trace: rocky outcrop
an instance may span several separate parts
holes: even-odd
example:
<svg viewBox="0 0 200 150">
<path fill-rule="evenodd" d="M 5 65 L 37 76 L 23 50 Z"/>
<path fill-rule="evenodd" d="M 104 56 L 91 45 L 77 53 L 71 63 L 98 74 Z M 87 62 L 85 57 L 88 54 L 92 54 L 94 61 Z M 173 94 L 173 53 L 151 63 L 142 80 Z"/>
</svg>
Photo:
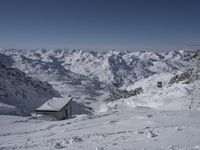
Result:
<svg viewBox="0 0 200 150">
<path fill-rule="evenodd" d="M 120 90 L 110 91 L 109 96 L 110 97 L 106 100 L 108 101 L 112 101 L 117 100 L 123 98 L 127 98 L 138 95 L 142 93 L 143 93 L 144 89 L 143 91 L 142 87 L 138 87 L 140 88 L 137 88 L 133 90 L 127 91 L 129 90 Z"/>
<path fill-rule="evenodd" d="M 181 74 L 177 75 L 176 75 L 173 77 L 171 79 L 169 83 L 170 84 L 172 84 L 182 82 L 188 84 L 192 81 L 192 74 L 193 70 L 191 69 Z"/>
</svg>

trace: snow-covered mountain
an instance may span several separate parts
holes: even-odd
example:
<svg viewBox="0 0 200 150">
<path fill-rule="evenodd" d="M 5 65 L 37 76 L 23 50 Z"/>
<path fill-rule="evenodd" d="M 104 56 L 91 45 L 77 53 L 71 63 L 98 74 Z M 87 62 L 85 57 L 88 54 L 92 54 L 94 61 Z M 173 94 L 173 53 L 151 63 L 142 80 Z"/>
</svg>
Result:
<svg viewBox="0 0 200 150">
<path fill-rule="evenodd" d="M 23 115 L 27 114 L 31 112 L 47 100 L 53 97 L 57 97 L 61 95 L 60 94 L 52 88 L 52 86 L 46 82 L 43 82 L 33 78 L 29 77 L 24 73 L 18 69 L 14 68 L 9 68 L 4 65 L 5 62 L 10 62 L 9 59 L 1 59 L 0 62 L 0 114 L 6 114 Z M 2 58 L 8 58 L 8 57 L 1 55 L 0 56 Z"/>
<path fill-rule="evenodd" d="M 48 82 L 63 96 L 72 95 L 73 99 L 73 109 L 77 114 L 81 114 L 72 119 L 54 122 L 40 119 L 42 118 L 32 117 L 6 116 L 0 114 L 0 149 L 66 149 L 75 150 L 79 149 L 114 150 L 129 149 L 170 150 L 200 150 L 200 144 L 199 140 L 200 130 L 199 111 L 187 111 L 191 101 L 190 95 L 194 81 L 200 81 L 197 77 L 199 72 L 199 66 L 193 68 L 195 60 L 197 60 L 197 53 L 180 51 L 163 53 L 147 52 L 122 52 L 112 51 L 100 52 L 76 50 L 17 50 L 13 49 L 7 50 L 1 50 L 0 60 L 4 65 L 0 65 L 0 109 L 6 114 L 23 113 L 19 109 L 27 108 L 31 109 L 33 104 L 41 104 L 44 99 L 58 95 L 47 82 Z M 6 93 L 9 93 L 9 97 L 13 97 L 13 99 L 6 99 Z M 157 82 L 162 82 L 162 87 L 157 86 Z M 43 82 L 31 78 L 33 77 L 42 80 Z M 91 111 L 90 115 L 82 115 Z M 9 67 L 14 67 L 19 69 L 7 68 Z M 3 86 L 5 90 L 1 90 Z M 195 98 L 199 98 L 199 94 Z"/>
<path fill-rule="evenodd" d="M 15 63 L 11 66 L 17 68 L 18 68 L 22 71 L 24 71 L 27 75 L 32 76 L 41 80 L 51 82 L 51 81 L 55 82 L 55 81 L 68 83 L 69 84 L 78 85 L 82 85 L 89 86 L 94 88 L 100 86 L 100 82 L 95 80 L 92 80 L 88 77 L 84 75 L 78 74 L 75 73 L 69 70 L 64 68 L 61 64 L 61 62 L 52 56 L 49 56 L 52 61 L 48 61 L 48 62 L 41 60 L 32 59 L 22 55 L 12 55 L 11 60 L 12 58 Z"/>
<path fill-rule="evenodd" d="M 74 108 L 81 113 L 96 107 L 101 99 L 104 99 L 110 89 L 122 88 L 135 90 L 131 87 L 139 88 L 139 85 L 143 85 L 144 92 L 138 100 L 138 106 L 144 106 L 156 108 L 163 108 L 166 103 L 160 101 L 159 95 L 163 95 L 163 97 L 170 97 L 174 90 L 178 86 L 180 90 L 180 93 L 184 91 L 184 86 L 180 85 L 176 85 L 173 87 L 156 91 L 154 87 L 157 81 L 162 81 L 168 83 L 171 77 L 178 73 L 182 73 L 186 70 L 191 67 L 195 58 L 196 52 L 179 51 L 163 52 L 147 52 L 143 51 L 135 52 L 130 52 L 126 51 L 122 52 L 111 50 L 113 51 L 94 51 L 72 50 L 65 50 L 60 49 L 52 50 L 43 49 L 39 50 L 28 50 L 6 49 L 2 49 L 0 52 L 6 55 L 0 55 L 2 61 L 11 67 L 17 68 L 24 72 L 29 76 L 36 78 L 40 80 L 49 82 L 55 89 L 59 91 L 62 96 L 71 95 L 73 96 L 77 106 Z M 130 100 L 133 101 L 136 97 L 131 97 L 127 100 L 128 104 Z M 180 97 L 174 98 L 179 99 L 185 95 L 179 94 Z M 149 101 L 149 96 L 151 96 L 154 101 Z M 148 102 L 142 103 L 141 99 Z M 183 108 L 181 104 L 178 108 Z M 173 103 L 169 104 L 173 106 Z M 87 109 L 85 111 L 85 105 Z"/>
<path fill-rule="evenodd" d="M 191 59 L 195 53 L 190 52 L 176 51 L 163 53 L 149 52 L 139 51 L 141 52 L 125 52 L 113 51 L 97 52 L 93 51 L 73 50 L 63 50 L 59 49 L 55 50 L 48 50 L 44 49 L 38 50 L 21 50 L 11 49 L 7 50 L 3 49 L 0 52 L 12 57 L 14 61 L 14 66 L 25 72 L 29 74 L 34 74 L 34 75 L 47 73 L 49 75 L 55 74 L 59 75 L 58 79 L 62 79 L 63 75 L 76 76 L 72 73 L 88 77 L 92 80 L 98 81 L 103 83 L 107 85 L 114 85 L 118 87 L 124 85 L 128 85 L 140 79 L 145 78 L 153 74 L 166 72 L 175 73 L 185 70 L 191 63 Z M 69 81 L 73 81 L 73 78 L 69 78 Z M 74 78 L 77 80 L 77 77 Z"/>
</svg>

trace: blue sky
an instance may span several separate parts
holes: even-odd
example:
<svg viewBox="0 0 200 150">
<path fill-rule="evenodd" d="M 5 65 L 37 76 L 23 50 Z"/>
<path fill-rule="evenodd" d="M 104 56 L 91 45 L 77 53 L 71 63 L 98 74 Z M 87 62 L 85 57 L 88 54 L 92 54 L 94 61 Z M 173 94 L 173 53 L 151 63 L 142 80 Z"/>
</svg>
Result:
<svg viewBox="0 0 200 150">
<path fill-rule="evenodd" d="M 0 0 L 0 48 L 72 48 L 95 49 L 121 49 L 136 50 L 140 49 L 145 50 L 173 50 L 182 48 L 193 49 L 200 48 L 200 0 Z"/>
</svg>

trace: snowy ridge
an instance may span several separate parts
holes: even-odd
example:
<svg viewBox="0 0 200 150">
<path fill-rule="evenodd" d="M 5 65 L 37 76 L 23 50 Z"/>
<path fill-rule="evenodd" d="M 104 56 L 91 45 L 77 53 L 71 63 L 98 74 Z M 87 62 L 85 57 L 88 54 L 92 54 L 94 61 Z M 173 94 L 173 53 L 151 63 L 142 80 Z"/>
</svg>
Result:
<svg viewBox="0 0 200 150">
<path fill-rule="evenodd" d="M 156 74 L 144 79 L 138 81 L 131 85 L 124 87 L 120 87 L 129 91 L 140 87 L 141 88 L 143 89 L 143 93 L 133 96 L 129 98 L 124 98 L 111 102 L 100 103 L 99 110 L 101 112 L 107 111 L 111 109 L 118 109 L 128 107 L 134 108 L 141 107 L 151 108 L 161 110 L 188 110 L 189 105 L 190 101 L 189 96 L 189 91 L 191 87 L 187 84 L 183 84 L 181 83 L 170 85 L 169 82 L 170 80 L 173 76 L 173 74 L 167 73 L 163 73 L 159 74 Z M 157 88 L 157 83 L 158 81 L 162 81 L 162 88 Z"/>
<path fill-rule="evenodd" d="M 182 73 L 193 64 L 194 56 L 196 52 L 179 51 L 165 52 L 147 52 L 143 51 L 135 52 L 130 52 L 126 51 L 122 52 L 116 51 L 94 51 L 72 50 L 61 49 L 49 50 L 45 49 L 37 50 L 27 50 L 3 49 L 0 52 L 6 54 L 11 66 L 19 69 L 24 72 L 29 76 L 36 78 L 40 80 L 49 82 L 54 88 L 60 92 L 63 97 L 64 97 L 70 94 L 74 97 L 76 104 L 80 107 L 75 106 L 75 108 L 79 113 L 94 109 L 101 103 L 101 99 L 108 93 L 108 89 L 122 88 L 126 88 L 142 83 L 145 88 L 153 89 L 156 83 L 156 82 L 165 78 L 171 77 L 178 73 Z M 165 109 L 169 108 L 172 109 L 173 101 L 168 103 L 171 105 L 166 105 L 165 98 L 170 97 L 174 90 L 173 88 L 179 88 L 182 93 L 180 97 L 174 97 L 177 101 L 187 94 L 182 85 L 175 85 L 171 87 L 156 91 L 155 90 L 149 93 L 145 90 L 143 94 L 142 93 L 136 101 L 134 97 L 126 100 L 127 105 L 136 107 L 140 106 L 156 108 L 162 108 L 166 106 Z M 87 106 L 87 110 L 81 110 L 83 106 Z M 185 107 L 178 105 L 177 109 L 185 108 Z M 163 95 L 161 102 L 159 94 L 160 95 Z M 147 87 L 150 85 L 154 85 L 151 87 Z M 185 105 L 185 102 L 181 103 Z"/>
<path fill-rule="evenodd" d="M 15 68 L 9 68 L 4 65 L 0 63 L 0 108 L 0 114 L 8 114 L 23 115 L 28 114 L 43 103 L 50 98 L 58 96 L 60 96 L 60 94 L 52 88 L 52 86 L 46 82 L 43 82 L 32 78 L 25 75 L 25 73 L 24 73 L 19 70 Z"/>
<path fill-rule="evenodd" d="M 79 74 L 77 74 L 69 70 L 64 68 L 58 60 L 56 60 L 53 56 L 49 57 L 53 60 L 52 61 L 46 62 L 45 61 L 32 59 L 22 55 L 12 55 L 11 59 L 12 59 L 16 62 L 11 66 L 17 68 L 18 68 L 26 73 L 27 75 L 32 76 L 41 80 L 50 82 L 53 81 L 53 82 L 58 81 L 66 82 L 70 84 L 79 85 L 87 85 L 95 87 L 93 88 L 100 86 L 100 82 L 96 81 L 97 80 L 92 80 L 86 76 Z"/>
<path fill-rule="evenodd" d="M 185 69 L 191 62 L 192 56 L 195 54 L 192 52 L 174 51 L 165 53 L 147 52 L 139 51 L 141 52 L 123 52 L 113 51 L 97 52 L 93 51 L 73 50 L 63 50 L 59 49 L 55 50 L 48 50 L 44 49 L 38 50 L 4 50 L 4 48 L 1 52 L 7 55 L 12 56 L 15 62 L 13 65 L 23 71 L 30 72 L 35 72 L 34 74 L 43 69 L 44 71 L 46 66 L 42 68 L 39 68 L 35 63 L 37 61 L 43 64 L 45 63 L 50 63 L 58 66 L 63 68 L 59 68 L 59 72 L 64 69 L 72 71 L 73 73 L 80 74 L 99 81 L 105 84 L 110 85 L 114 85 L 118 87 L 124 84 L 128 84 L 133 83 L 138 80 L 147 77 L 156 73 L 165 72 L 176 73 Z M 26 69 L 29 67 L 25 62 L 29 58 L 31 68 L 27 71 Z M 48 70 L 50 74 L 52 70 Z M 31 66 L 33 64 L 35 64 L 34 66 Z"/>
</svg>

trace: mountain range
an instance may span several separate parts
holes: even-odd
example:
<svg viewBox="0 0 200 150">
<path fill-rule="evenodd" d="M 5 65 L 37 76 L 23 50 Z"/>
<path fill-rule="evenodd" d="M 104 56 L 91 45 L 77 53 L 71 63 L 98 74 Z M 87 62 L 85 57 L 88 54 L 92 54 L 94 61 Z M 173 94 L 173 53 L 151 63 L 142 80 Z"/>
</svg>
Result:
<svg viewBox="0 0 200 150">
<path fill-rule="evenodd" d="M 1 80 L 2 78 L 1 89 L 5 89 L 8 98 L 1 96 L 1 103 L 5 105 L 10 105 L 21 109 L 22 108 L 27 111 L 31 111 L 48 99 L 55 96 L 65 96 L 70 94 L 75 98 L 75 102 L 79 105 L 78 111 L 90 111 L 98 105 L 99 101 L 105 97 L 110 90 L 117 89 L 130 89 L 130 87 L 136 88 L 137 83 L 142 83 L 155 78 L 154 83 L 150 82 L 144 85 L 144 89 L 148 86 L 150 86 L 149 83 L 154 84 L 158 81 L 163 80 L 163 82 L 169 82 L 170 78 L 177 74 L 182 73 L 191 67 L 195 59 L 196 52 L 191 52 L 180 50 L 181 51 L 161 52 L 150 52 L 140 51 L 136 52 L 122 51 L 94 51 L 58 49 L 52 50 L 43 49 L 35 50 L 2 49 L 0 50 L 1 72 Z M 168 80 L 164 81 L 165 76 Z M 8 83 L 5 83 L 5 77 Z"/>
</svg>

